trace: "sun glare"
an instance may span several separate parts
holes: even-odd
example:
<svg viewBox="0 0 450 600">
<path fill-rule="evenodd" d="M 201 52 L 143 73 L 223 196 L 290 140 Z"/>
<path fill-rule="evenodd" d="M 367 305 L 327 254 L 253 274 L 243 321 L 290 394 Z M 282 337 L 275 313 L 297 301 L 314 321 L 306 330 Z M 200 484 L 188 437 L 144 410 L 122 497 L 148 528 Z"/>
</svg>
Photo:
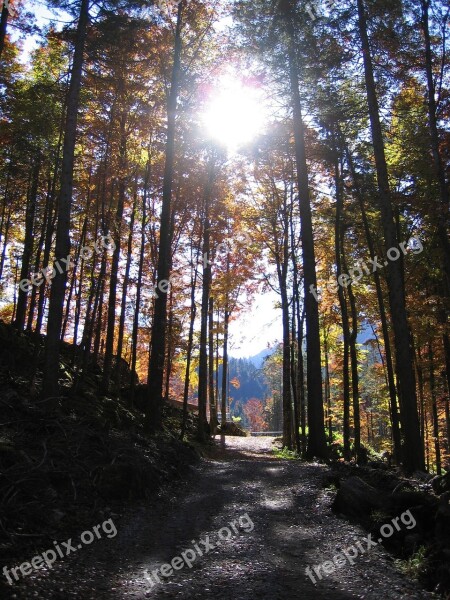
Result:
<svg viewBox="0 0 450 600">
<path fill-rule="evenodd" d="M 205 109 L 202 120 L 209 136 L 223 145 L 229 150 L 235 150 L 239 147 L 251 141 L 259 134 L 263 132 L 266 119 L 266 111 L 261 92 L 258 88 L 244 85 L 238 80 L 228 77 L 221 80 L 217 90 L 213 92 Z"/>
</svg>

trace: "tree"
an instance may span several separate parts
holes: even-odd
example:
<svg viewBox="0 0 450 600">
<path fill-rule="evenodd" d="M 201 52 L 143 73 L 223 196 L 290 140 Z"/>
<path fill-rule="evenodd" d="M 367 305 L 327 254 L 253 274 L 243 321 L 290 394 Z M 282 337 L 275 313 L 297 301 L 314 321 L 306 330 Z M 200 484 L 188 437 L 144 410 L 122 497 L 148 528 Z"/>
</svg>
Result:
<svg viewBox="0 0 450 600">
<path fill-rule="evenodd" d="M 391 315 L 394 331 L 394 340 L 396 351 L 396 362 L 400 403 L 402 428 L 404 434 L 403 465 L 408 472 L 424 469 L 424 462 L 421 450 L 419 421 L 418 416 L 411 339 L 407 317 L 402 268 L 399 261 L 388 260 L 388 284 Z M 367 27 L 366 15 L 363 0 L 358 0 L 358 21 L 363 57 L 366 88 L 371 126 L 373 146 L 376 165 L 380 208 L 381 212 L 386 252 L 400 247 L 392 207 L 391 194 L 381 125 Z"/>
<path fill-rule="evenodd" d="M 174 55 L 171 82 L 167 108 L 167 133 L 162 203 L 160 221 L 160 233 L 158 253 L 157 288 L 161 292 L 156 294 L 151 341 L 148 386 L 148 399 L 149 403 L 146 412 L 146 431 L 152 431 L 161 427 L 163 394 L 164 369 L 166 341 L 167 303 L 167 293 L 161 289 L 168 285 L 170 274 L 170 255 L 172 234 L 171 229 L 171 210 L 174 169 L 177 102 L 178 98 L 181 72 L 182 31 L 184 0 L 181 0 L 178 5 L 174 47 Z"/>
<path fill-rule="evenodd" d="M 55 248 L 55 264 L 58 268 L 53 267 L 55 274 L 52 284 L 47 324 L 47 331 L 42 396 L 47 399 L 59 396 L 58 384 L 60 337 L 63 315 L 65 289 L 67 278 L 67 271 L 60 266 L 66 264 L 70 256 L 70 221 L 73 185 L 73 172 L 78 113 L 84 55 L 84 50 L 89 18 L 89 0 L 81 0 L 80 10 L 76 35 L 74 55 L 70 83 L 68 93 L 61 173 Z"/>
</svg>

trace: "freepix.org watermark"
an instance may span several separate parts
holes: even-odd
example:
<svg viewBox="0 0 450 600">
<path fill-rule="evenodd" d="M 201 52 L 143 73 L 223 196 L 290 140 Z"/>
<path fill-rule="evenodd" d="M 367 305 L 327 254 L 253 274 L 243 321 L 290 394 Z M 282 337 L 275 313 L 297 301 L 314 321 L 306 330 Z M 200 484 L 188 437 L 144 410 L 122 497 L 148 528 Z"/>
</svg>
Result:
<svg viewBox="0 0 450 600">
<path fill-rule="evenodd" d="M 207 554 L 212 550 L 218 547 L 224 542 L 231 540 L 233 534 L 239 535 L 240 529 L 246 533 L 252 532 L 254 528 L 254 524 L 249 515 L 247 513 L 228 523 L 229 527 L 222 527 L 217 533 L 218 538 L 215 542 L 215 544 L 211 542 L 208 535 L 197 543 L 195 540 L 191 540 L 192 547 L 182 551 L 180 556 L 174 557 L 170 563 L 166 563 L 151 572 L 151 577 L 146 569 L 144 572 L 145 577 L 151 584 L 152 588 L 158 583 L 163 583 L 162 577 L 167 578 L 173 575 L 175 571 L 182 570 L 186 565 L 190 570 L 197 558 Z"/>
<path fill-rule="evenodd" d="M 400 258 L 401 254 L 405 255 L 410 251 L 414 254 L 420 254 L 423 250 L 423 246 L 421 242 L 418 238 L 410 238 L 409 242 L 403 242 L 399 244 L 399 248 L 390 248 L 387 252 L 387 260 L 381 262 L 377 255 L 368 261 L 371 266 L 369 267 L 365 261 L 358 262 L 354 267 L 350 269 L 348 274 L 340 274 L 335 282 L 326 284 L 327 290 L 331 293 L 335 293 L 339 286 L 346 288 L 352 283 L 358 283 L 365 274 L 370 275 L 381 269 L 385 268 L 390 262 L 395 262 Z M 317 302 L 319 302 L 319 292 L 312 283 L 309 288 L 309 292 L 313 295 Z"/>
<path fill-rule="evenodd" d="M 114 538 L 117 534 L 117 530 L 111 518 L 100 524 L 95 526 L 90 530 L 84 531 L 80 537 L 81 543 L 73 546 L 71 537 L 65 542 L 61 542 L 61 545 L 54 541 L 54 548 L 45 551 L 41 554 L 34 556 L 31 561 L 22 563 L 21 565 L 10 568 L 4 566 L 2 571 L 9 584 L 13 584 L 12 575 L 17 582 L 20 574 L 24 577 L 31 574 L 33 570 L 38 570 L 46 565 L 49 568 L 53 568 L 53 564 L 59 558 L 64 558 L 80 549 L 85 545 L 90 545 L 94 540 L 102 538 L 102 531 L 108 539 Z"/>
<path fill-rule="evenodd" d="M 410 510 L 407 510 L 398 517 L 393 518 L 390 523 L 382 525 L 379 532 L 380 536 L 377 540 L 373 540 L 371 534 L 361 540 L 355 541 L 355 544 L 348 547 L 337 554 L 330 560 L 324 562 L 313 567 L 309 566 L 305 569 L 305 573 L 311 580 L 314 585 L 317 577 L 320 581 L 323 577 L 330 575 L 347 564 L 353 565 L 358 555 L 370 552 L 373 548 L 378 546 L 383 540 L 389 538 L 397 531 L 401 531 L 401 524 L 405 526 L 408 530 L 413 529 L 416 525 L 416 521 Z M 362 543 L 366 542 L 366 548 Z"/>
<path fill-rule="evenodd" d="M 20 281 L 19 286 L 21 290 L 27 293 L 31 290 L 33 285 L 39 286 L 44 282 L 44 278 L 48 284 L 56 275 L 56 268 L 61 275 L 65 269 L 68 272 L 71 267 L 75 267 L 75 264 L 69 254 L 67 257 L 53 263 L 53 266 L 48 266 L 42 269 L 38 272 L 31 275 L 29 279 L 24 279 Z M 110 234 L 104 236 L 100 236 L 95 243 L 93 248 L 89 246 L 82 247 L 80 251 L 80 258 L 83 260 L 88 260 L 93 256 L 94 252 L 100 253 L 105 249 L 109 252 L 114 252 L 116 245 Z"/>
</svg>

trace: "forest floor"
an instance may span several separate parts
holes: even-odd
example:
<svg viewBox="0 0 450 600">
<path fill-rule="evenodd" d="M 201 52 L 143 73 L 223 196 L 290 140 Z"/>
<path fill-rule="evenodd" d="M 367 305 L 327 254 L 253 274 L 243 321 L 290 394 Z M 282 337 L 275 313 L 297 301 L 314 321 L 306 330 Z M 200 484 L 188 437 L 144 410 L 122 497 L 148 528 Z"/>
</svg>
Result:
<svg viewBox="0 0 450 600">
<path fill-rule="evenodd" d="M 331 506 L 336 491 L 323 486 L 330 471 L 327 466 L 277 458 L 272 451 L 273 438 L 252 438 L 227 437 L 225 444 L 218 439 L 208 456 L 190 468 L 187 477 L 166 489 L 165 493 L 137 508 L 133 505 L 117 523 L 117 535 L 110 539 L 105 536 L 64 559 L 55 562 L 52 569 L 39 569 L 8 588 L 1 598 L 60 600 L 69 598 L 121 600 L 125 598 L 251 600 L 258 598 L 274 600 L 299 599 L 349 600 L 355 598 L 421 599 L 434 597 L 398 571 L 393 557 L 380 545 L 355 559 L 353 566 L 348 563 L 313 584 L 304 569 L 332 560 L 335 555 L 360 540 L 365 549 L 366 531 L 332 513 Z M 189 549 L 187 557 L 192 560 L 192 569 L 185 565 L 165 578 L 158 569 Z M 147 578 L 155 569 L 161 581 L 153 584 Z M 231 538 L 221 542 L 219 536 Z M 201 557 L 195 545 L 204 552 Z"/>
</svg>

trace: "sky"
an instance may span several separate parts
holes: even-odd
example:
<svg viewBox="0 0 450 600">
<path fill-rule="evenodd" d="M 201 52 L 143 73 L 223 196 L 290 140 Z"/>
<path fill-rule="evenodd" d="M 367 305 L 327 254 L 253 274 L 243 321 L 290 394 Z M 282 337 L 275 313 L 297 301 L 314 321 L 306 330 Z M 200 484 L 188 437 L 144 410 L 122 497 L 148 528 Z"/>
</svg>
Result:
<svg viewBox="0 0 450 600">
<path fill-rule="evenodd" d="M 273 306 L 279 300 L 279 296 L 273 292 L 268 292 L 264 294 L 257 296 L 250 310 L 238 316 L 238 318 L 230 323 L 230 346 L 229 351 L 230 355 L 236 358 L 252 357 L 268 347 L 272 347 L 278 342 L 282 340 L 281 308 L 277 309 Z"/>
</svg>

